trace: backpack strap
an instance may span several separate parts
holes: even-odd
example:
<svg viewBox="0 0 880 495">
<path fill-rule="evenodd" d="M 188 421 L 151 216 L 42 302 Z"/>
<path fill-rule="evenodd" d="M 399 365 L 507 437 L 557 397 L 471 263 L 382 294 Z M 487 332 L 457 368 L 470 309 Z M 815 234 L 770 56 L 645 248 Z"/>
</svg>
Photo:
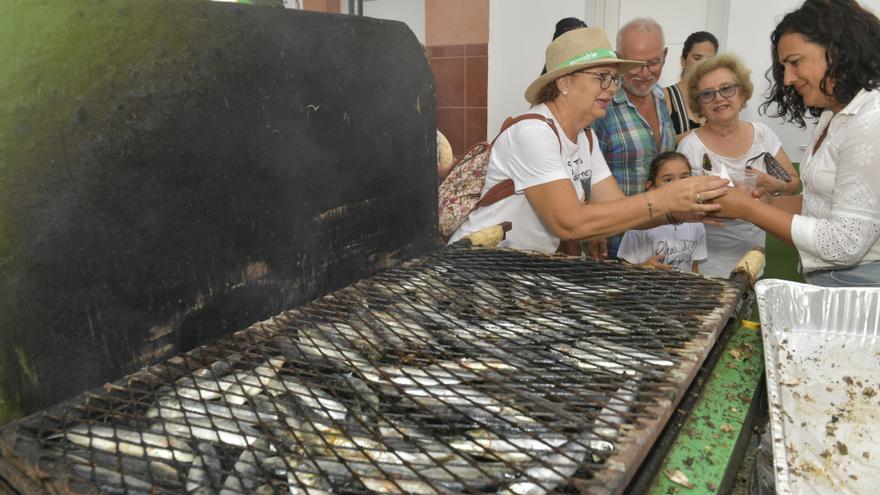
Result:
<svg viewBox="0 0 880 495">
<path fill-rule="evenodd" d="M 523 114 L 516 117 L 508 117 L 504 122 L 498 134 L 492 141 L 492 145 L 501 134 L 513 125 L 521 121 L 530 119 L 543 120 L 548 124 L 560 143 L 560 152 L 562 148 L 560 137 L 553 120 L 541 114 L 535 113 L 526 113 L 528 114 Z"/>
<path fill-rule="evenodd" d="M 475 208 L 483 207 L 491 205 L 514 194 L 515 192 L 514 182 L 510 179 L 507 179 L 498 183 L 488 190 L 480 199 L 476 204 Z"/>
<path fill-rule="evenodd" d="M 514 194 L 515 188 L 512 179 L 507 179 L 495 185 L 486 192 L 475 205 L 475 209 L 491 205 Z M 513 117 L 508 117 L 504 122 L 499 132 L 491 143 L 493 146 L 497 138 L 511 126 L 521 121 L 531 119 L 542 120 L 547 123 L 559 141 L 560 153 L 562 149 L 562 145 L 560 137 L 553 120 L 541 114 L 535 113 L 528 113 Z M 592 140 L 590 139 L 591 150 L 592 148 Z"/>
</svg>

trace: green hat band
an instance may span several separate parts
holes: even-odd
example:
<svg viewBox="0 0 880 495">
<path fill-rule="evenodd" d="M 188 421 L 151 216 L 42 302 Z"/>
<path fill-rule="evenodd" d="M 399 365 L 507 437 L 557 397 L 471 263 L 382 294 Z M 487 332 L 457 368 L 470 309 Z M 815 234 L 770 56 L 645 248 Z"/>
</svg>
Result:
<svg viewBox="0 0 880 495">
<path fill-rule="evenodd" d="M 570 59 L 557 66 L 552 70 L 558 70 L 569 66 L 604 58 L 617 58 L 615 53 L 612 50 L 603 48 L 590 51 Z"/>
</svg>

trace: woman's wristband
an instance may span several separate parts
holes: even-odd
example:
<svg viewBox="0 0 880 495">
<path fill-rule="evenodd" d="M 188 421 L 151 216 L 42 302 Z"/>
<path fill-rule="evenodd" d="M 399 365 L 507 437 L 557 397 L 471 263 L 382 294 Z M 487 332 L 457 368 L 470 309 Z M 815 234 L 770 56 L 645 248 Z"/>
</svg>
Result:
<svg viewBox="0 0 880 495">
<path fill-rule="evenodd" d="M 641 193 L 645 199 L 647 203 L 649 215 L 649 221 L 653 221 L 654 217 L 653 216 L 653 205 L 646 192 Z"/>
<path fill-rule="evenodd" d="M 669 224 L 674 225 L 680 225 L 685 222 L 679 221 L 677 221 L 671 212 L 670 212 L 666 214 L 666 218 L 667 218 Z"/>
</svg>

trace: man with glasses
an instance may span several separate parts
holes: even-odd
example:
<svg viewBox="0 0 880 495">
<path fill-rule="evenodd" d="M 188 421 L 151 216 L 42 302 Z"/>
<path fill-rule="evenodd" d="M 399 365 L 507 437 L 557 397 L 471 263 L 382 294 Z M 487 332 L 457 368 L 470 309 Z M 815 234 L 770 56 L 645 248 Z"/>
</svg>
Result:
<svg viewBox="0 0 880 495">
<path fill-rule="evenodd" d="M 667 53 L 662 27 L 651 18 L 637 18 L 623 25 L 617 35 L 617 55 L 624 59 L 641 61 L 646 64 L 622 73 L 623 78 L 622 85 L 610 103 L 605 117 L 598 120 L 592 126 L 598 138 L 598 143 L 608 164 L 620 187 L 626 195 L 633 195 L 643 191 L 650 163 L 655 156 L 662 152 L 675 149 L 675 133 L 662 90 L 658 83 Z M 621 235 L 608 239 L 608 256 L 616 257 Z"/>
</svg>

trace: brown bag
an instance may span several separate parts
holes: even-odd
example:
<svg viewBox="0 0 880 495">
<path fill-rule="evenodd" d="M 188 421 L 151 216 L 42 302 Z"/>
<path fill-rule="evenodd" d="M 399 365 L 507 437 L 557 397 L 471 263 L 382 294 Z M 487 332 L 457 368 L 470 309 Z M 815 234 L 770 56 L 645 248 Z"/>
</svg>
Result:
<svg viewBox="0 0 880 495">
<path fill-rule="evenodd" d="M 450 173 L 440 185 L 438 193 L 439 205 L 438 212 L 440 233 L 444 241 L 448 241 L 451 236 L 466 220 L 471 212 L 480 207 L 489 206 L 514 194 L 515 190 L 512 179 L 507 179 L 498 183 L 481 196 L 492 146 L 499 136 L 512 125 L 523 120 L 536 119 L 545 121 L 553 131 L 559 141 L 561 151 L 561 140 L 552 119 L 536 113 L 528 113 L 514 118 L 508 117 L 503 124 L 497 136 L 490 142 L 481 142 L 470 147 L 459 161 L 454 164 Z M 591 154 L 593 147 L 592 132 L 587 128 L 586 133 Z M 573 253 L 573 247 L 569 247 L 564 254 Z"/>
<path fill-rule="evenodd" d="M 552 119 L 536 113 L 529 113 L 513 118 L 507 118 L 497 136 L 490 142 L 481 142 L 470 147 L 459 161 L 454 164 L 450 173 L 440 185 L 438 193 L 439 205 L 438 212 L 440 232 L 445 242 L 466 220 L 469 214 L 477 208 L 491 205 L 514 194 L 514 185 L 511 179 L 501 181 L 481 196 L 492 146 L 497 137 L 515 123 L 528 119 L 539 119 L 547 123 L 559 140 L 559 136 Z M 590 147 L 592 151 L 592 136 L 588 133 Z"/>
</svg>

